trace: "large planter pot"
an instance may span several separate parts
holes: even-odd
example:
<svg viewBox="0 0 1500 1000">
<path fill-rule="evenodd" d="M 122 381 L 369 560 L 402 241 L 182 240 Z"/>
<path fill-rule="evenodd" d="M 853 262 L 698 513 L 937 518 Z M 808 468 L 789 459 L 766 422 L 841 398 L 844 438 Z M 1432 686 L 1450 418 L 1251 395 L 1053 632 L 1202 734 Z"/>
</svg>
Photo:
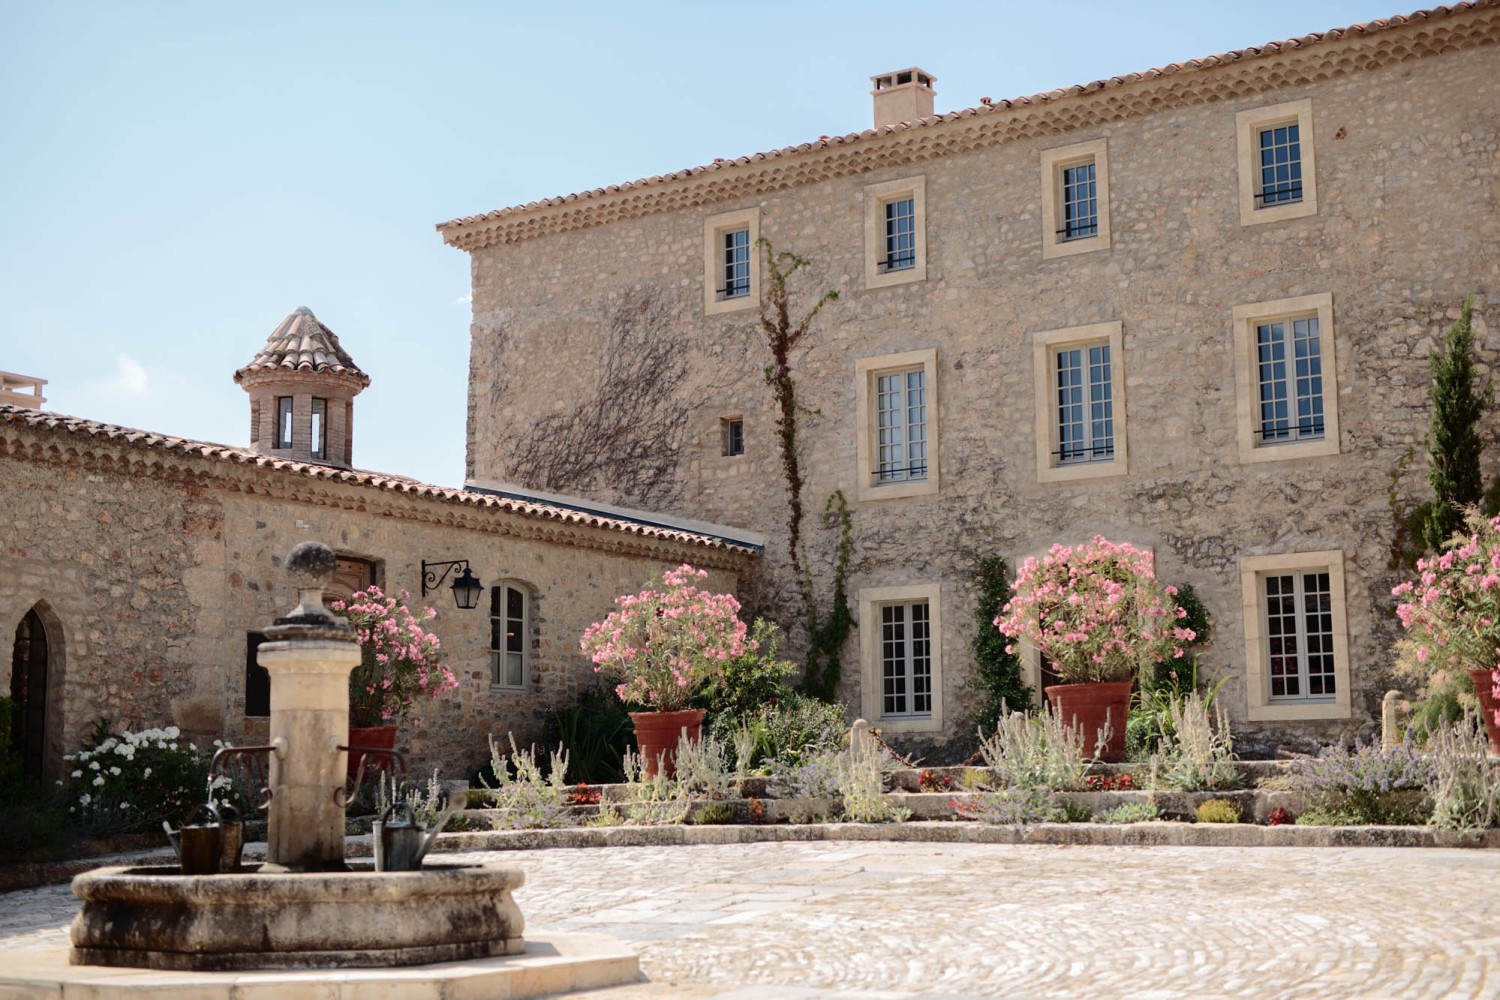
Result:
<svg viewBox="0 0 1500 1000">
<path fill-rule="evenodd" d="M 676 772 L 676 749 L 683 735 L 693 743 L 700 739 L 702 721 L 705 714 L 703 710 L 684 710 L 672 712 L 630 712 L 640 755 L 642 755 L 647 775 L 655 775 L 659 769 L 668 777 L 674 777 Z"/>
<path fill-rule="evenodd" d="M 1079 729 L 1085 755 L 1093 756 L 1099 732 L 1107 723 L 1110 729 L 1108 740 L 1098 759 L 1105 762 L 1120 763 L 1124 757 L 1125 733 L 1132 682 L 1128 681 L 1056 685 L 1044 688 L 1053 710 L 1066 726 Z"/>
<path fill-rule="evenodd" d="M 1487 669 L 1474 669 L 1469 671 L 1479 703 L 1480 711 L 1493 752 L 1500 753 L 1500 724 L 1496 723 L 1495 713 L 1497 702 L 1493 694 L 1493 682 L 1492 671 Z"/>
<path fill-rule="evenodd" d="M 394 750 L 398 726 L 392 725 L 372 727 L 349 727 L 347 746 L 355 748 Z M 367 775 L 372 775 L 378 770 L 389 769 L 390 759 L 382 756 L 371 756 L 366 761 L 365 770 Z M 348 754 L 348 777 L 352 780 L 356 775 L 361 755 L 355 751 Z"/>
</svg>

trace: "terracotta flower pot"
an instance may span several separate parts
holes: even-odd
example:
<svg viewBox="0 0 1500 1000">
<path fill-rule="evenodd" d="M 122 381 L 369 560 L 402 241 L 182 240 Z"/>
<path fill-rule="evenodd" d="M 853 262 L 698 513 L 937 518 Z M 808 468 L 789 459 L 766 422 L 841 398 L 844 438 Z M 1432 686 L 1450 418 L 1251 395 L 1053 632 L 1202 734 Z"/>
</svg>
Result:
<svg viewBox="0 0 1500 1000">
<path fill-rule="evenodd" d="M 647 775 L 657 774 L 659 764 L 666 777 L 674 777 L 676 772 L 676 749 L 684 733 L 690 741 L 696 742 L 700 739 L 702 721 L 705 714 L 703 710 L 684 710 L 672 712 L 629 712 L 634 728 L 639 752 L 644 760 Z"/>
<path fill-rule="evenodd" d="M 1116 763 L 1124 760 L 1125 733 L 1132 682 L 1128 681 L 1056 685 L 1045 687 L 1045 693 L 1054 711 L 1067 727 L 1079 729 L 1085 755 L 1093 756 L 1099 731 L 1108 723 L 1110 730 L 1108 740 L 1098 760 Z"/>
<path fill-rule="evenodd" d="M 398 727 L 393 725 L 372 727 L 349 727 L 347 746 L 390 750 L 394 749 Z M 389 758 L 372 756 L 367 759 L 365 767 L 366 775 L 371 777 L 377 770 L 386 769 L 389 765 Z M 351 751 L 348 756 L 347 774 L 350 781 L 355 777 L 359 766 L 360 754 Z"/>
<path fill-rule="evenodd" d="M 1493 693 L 1493 682 L 1492 671 L 1487 669 L 1473 669 L 1469 671 L 1480 706 L 1480 711 L 1493 753 L 1500 753 L 1500 723 L 1496 722 L 1495 713 L 1497 703 Z"/>
</svg>

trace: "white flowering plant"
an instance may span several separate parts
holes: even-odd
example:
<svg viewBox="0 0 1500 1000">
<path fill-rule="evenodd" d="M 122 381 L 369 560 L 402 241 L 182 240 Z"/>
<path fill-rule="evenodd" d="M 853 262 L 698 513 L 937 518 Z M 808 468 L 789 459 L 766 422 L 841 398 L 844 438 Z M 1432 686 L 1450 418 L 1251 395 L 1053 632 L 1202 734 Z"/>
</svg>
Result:
<svg viewBox="0 0 1500 1000">
<path fill-rule="evenodd" d="M 183 740 L 176 726 L 112 733 L 106 720 L 99 720 L 81 752 L 63 757 L 68 766 L 67 777 L 58 783 L 66 789 L 71 819 L 81 831 L 93 835 L 157 831 L 163 819 L 178 822 L 207 800 L 208 758 Z"/>
</svg>

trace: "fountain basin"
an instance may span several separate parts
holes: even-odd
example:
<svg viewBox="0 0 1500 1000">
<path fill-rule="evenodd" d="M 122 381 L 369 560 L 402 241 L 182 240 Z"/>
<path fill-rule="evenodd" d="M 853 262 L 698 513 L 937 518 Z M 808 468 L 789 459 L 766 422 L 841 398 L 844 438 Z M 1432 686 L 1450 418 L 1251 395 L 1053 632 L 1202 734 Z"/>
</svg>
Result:
<svg viewBox="0 0 1500 1000">
<path fill-rule="evenodd" d="M 433 866 L 414 872 L 263 873 L 257 868 L 230 874 L 187 876 L 170 867 L 104 867 L 76 877 L 71 887 L 84 904 L 71 929 L 71 964 L 196 971 L 397 967 L 521 954 L 524 921 L 511 893 L 525 882 L 522 870 L 497 866 Z"/>
</svg>

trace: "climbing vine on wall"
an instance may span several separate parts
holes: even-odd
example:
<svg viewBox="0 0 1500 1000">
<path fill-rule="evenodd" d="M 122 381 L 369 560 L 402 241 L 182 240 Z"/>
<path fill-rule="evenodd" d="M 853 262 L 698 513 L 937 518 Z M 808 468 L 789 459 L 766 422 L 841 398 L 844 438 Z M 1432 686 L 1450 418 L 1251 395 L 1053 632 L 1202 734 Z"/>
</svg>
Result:
<svg viewBox="0 0 1500 1000">
<path fill-rule="evenodd" d="M 818 604 L 812 571 L 803 542 L 805 480 L 802 468 L 798 434 L 800 416 L 809 412 L 798 399 L 791 357 L 824 307 L 838 297 L 837 291 L 827 291 L 799 319 L 793 320 L 789 280 L 811 262 L 793 253 L 775 250 L 765 238 L 757 242 L 764 256 L 767 282 L 761 301 L 759 321 L 773 359 L 763 370 L 776 405 L 776 429 L 787 499 L 787 555 L 797 581 L 809 642 L 802 689 L 807 693 L 829 700 L 834 696 L 841 674 L 841 650 L 854 623 L 847 601 L 847 575 L 852 542 L 851 518 L 842 491 L 835 491 L 824 506 L 823 523 L 838 529 L 833 590 L 826 612 Z"/>
</svg>

